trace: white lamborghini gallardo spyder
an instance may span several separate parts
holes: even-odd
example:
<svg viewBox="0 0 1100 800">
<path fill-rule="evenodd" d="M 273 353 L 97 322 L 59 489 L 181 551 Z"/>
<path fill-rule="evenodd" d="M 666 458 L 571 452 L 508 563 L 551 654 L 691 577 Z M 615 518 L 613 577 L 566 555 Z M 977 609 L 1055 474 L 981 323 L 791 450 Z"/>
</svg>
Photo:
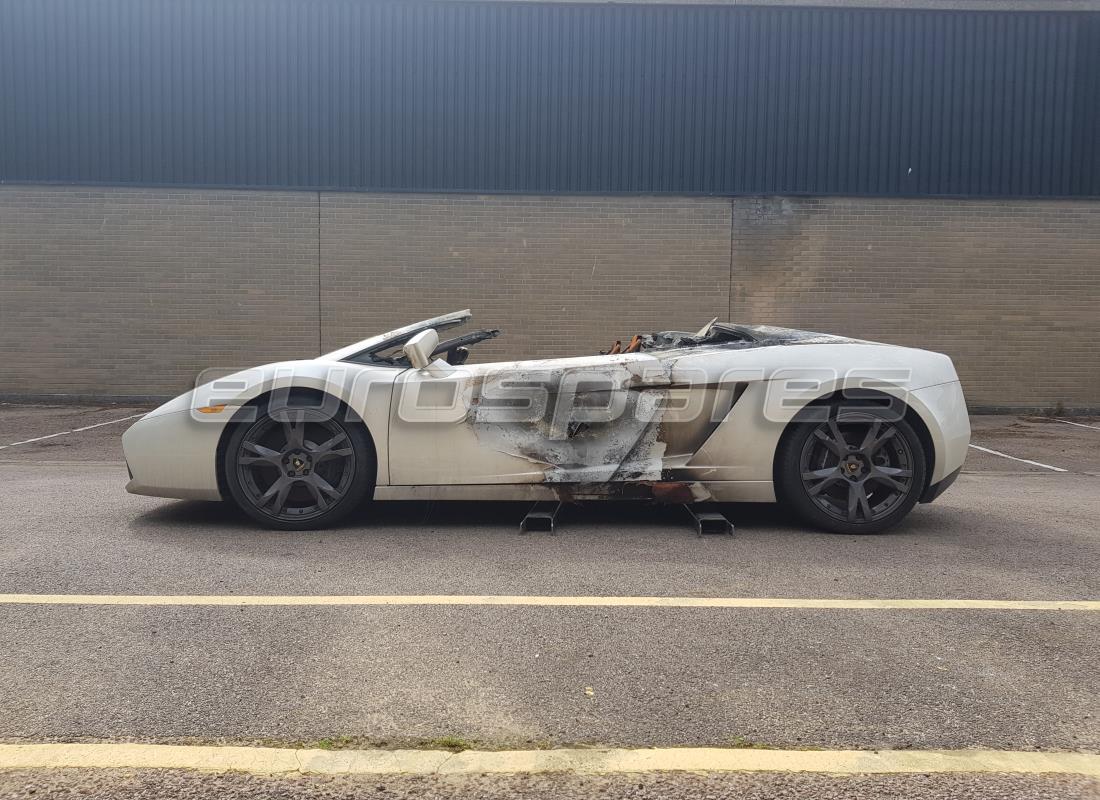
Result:
<svg viewBox="0 0 1100 800">
<path fill-rule="evenodd" d="M 200 386 L 149 413 L 125 432 L 123 440 L 132 493 L 190 499 L 231 500 L 258 523 L 281 530 L 331 526 L 370 499 L 533 500 L 587 501 L 626 498 L 671 503 L 780 502 L 810 525 L 842 533 L 876 533 L 897 524 L 919 502 L 931 502 L 956 479 L 964 460 L 971 431 L 963 394 L 950 357 L 927 351 L 782 328 L 711 322 L 696 332 L 668 331 L 636 336 L 600 355 L 467 365 L 468 348 L 500 333 L 483 329 L 442 341 L 438 332 L 468 321 L 471 312 L 460 311 L 389 331 L 311 360 L 276 363 L 232 374 Z"/>
</svg>

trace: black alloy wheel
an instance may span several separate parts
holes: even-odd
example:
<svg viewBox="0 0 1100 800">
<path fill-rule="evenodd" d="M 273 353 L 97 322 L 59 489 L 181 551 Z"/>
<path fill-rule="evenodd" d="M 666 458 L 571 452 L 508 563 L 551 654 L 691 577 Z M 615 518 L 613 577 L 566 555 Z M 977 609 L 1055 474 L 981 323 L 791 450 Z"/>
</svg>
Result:
<svg viewBox="0 0 1100 800">
<path fill-rule="evenodd" d="M 256 421 L 240 424 L 232 433 L 225 449 L 225 478 L 233 498 L 245 513 L 267 527 L 285 530 L 305 530 L 329 526 L 343 518 L 372 493 L 375 468 L 373 449 L 361 423 L 347 421 L 322 408 L 290 405 L 276 409 L 261 409 Z"/>
<path fill-rule="evenodd" d="M 892 410 L 876 406 L 830 408 L 827 420 L 796 423 L 780 444 L 777 494 L 801 517 L 815 526 L 839 533 L 879 533 L 895 525 L 913 508 L 924 488 L 926 471 L 925 457 L 920 441 L 912 427 Z"/>
</svg>

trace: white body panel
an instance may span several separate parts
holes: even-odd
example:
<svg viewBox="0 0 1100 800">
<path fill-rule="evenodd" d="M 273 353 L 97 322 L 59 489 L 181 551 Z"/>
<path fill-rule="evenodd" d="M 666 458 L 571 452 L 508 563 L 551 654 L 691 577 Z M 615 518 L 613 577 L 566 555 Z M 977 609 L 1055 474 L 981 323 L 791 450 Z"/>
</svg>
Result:
<svg viewBox="0 0 1100 800">
<path fill-rule="evenodd" d="M 455 367 L 437 361 L 422 370 L 344 361 L 383 336 L 373 338 L 314 360 L 278 363 L 240 372 L 201 387 L 159 407 L 126 431 L 122 440 L 132 477 L 129 492 L 194 499 L 219 499 L 218 448 L 227 424 L 252 400 L 271 391 L 298 388 L 318 390 L 345 403 L 367 425 L 377 452 L 376 498 L 383 499 L 452 499 L 495 500 L 639 496 L 616 487 L 631 486 L 672 492 L 666 499 L 747 501 L 774 501 L 772 481 L 774 453 L 785 426 L 808 403 L 847 388 L 869 387 L 903 400 L 922 420 L 932 442 L 931 484 L 936 484 L 963 466 L 970 427 L 961 389 L 949 357 L 921 350 L 825 337 L 803 343 L 737 348 L 710 346 L 606 356 L 512 362 Z M 494 401 L 507 401 L 515 381 L 552 387 L 545 395 L 552 405 L 571 392 L 570 415 L 517 425 L 483 418 Z M 624 397 L 626 412 L 610 422 L 592 416 L 584 401 L 606 397 Z M 708 415 L 693 415 L 695 403 L 707 407 Z M 196 409 L 223 406 L 217 413 L 199 413 Z"/>
</svg>

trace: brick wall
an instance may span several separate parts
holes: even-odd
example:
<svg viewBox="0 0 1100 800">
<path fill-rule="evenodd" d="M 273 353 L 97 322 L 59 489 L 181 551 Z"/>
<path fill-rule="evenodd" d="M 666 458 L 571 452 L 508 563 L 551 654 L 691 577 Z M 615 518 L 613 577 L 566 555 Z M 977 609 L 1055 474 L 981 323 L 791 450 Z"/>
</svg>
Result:
<svg viewBox="0 0 1100 800">
<path fill-rule="evenodd" d="M 781 199 L 746 198 L 734 201 L 732 316 L 942 351 L 952 355 L 972 404 L 1097 407 L 1100 401 L 1100 202 L 847 199 L 843 198 Z"/>
<path fill-rule="evenodd" d="M 481 360 L 593 352 L 636 331 L 696 326 L 713 316 L 822 330 L 942 350 L 954 356 L 973 404 L 1003 406 L 1100 407 L 1100 328 L 1095 311 L 1100 294 L 1100 204 L 1088 202 L 750 198 L 452 196 L 19 187 L 0 187 L 0 394 L 168 395 L 185 389 L 199 370 L 313 355 L 409 320 L 470 306 L 478 326 L 504 328 L 504 336 L 479 348 Z"/>
<path fill-rule="evenodd" d="M 715 316 L 725 317 L 728 311 L 730 263 L 730 204 L 722 199 L 642 198 L 576 198 L 329 194 L 322 196 L 321 257 L 323 268 L 323 339 L 328 350 L 380 329 L 470 306 L 477 327 L 502 328 L 502 336 L 471 351 L 479 361 L 595 353 L 620 339 L 661 326 L 695 328 Z"/>
<path fill-rule="evenodd" d="M 292 193 L 1 187 L 0 196 L 0 394 L 68 393 L 118 396 L 172 394 L 185 390 L 202 368 L 252 364 L 318 353 L 317 195 Z"/>
</svg>

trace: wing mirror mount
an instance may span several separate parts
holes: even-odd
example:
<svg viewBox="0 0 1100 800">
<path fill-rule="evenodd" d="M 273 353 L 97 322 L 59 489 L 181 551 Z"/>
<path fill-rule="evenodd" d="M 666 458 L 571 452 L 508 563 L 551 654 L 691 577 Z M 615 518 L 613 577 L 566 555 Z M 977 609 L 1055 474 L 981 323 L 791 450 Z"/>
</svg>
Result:
<svg viewBox="0 0 1100 800">
<path fill-rule="evenodd" d="M 403 347 L 403 351 L 412 366 L 417 369 L 424 369 L 431 363 L 433 353 L 439 342 L 439 336 L 435 329 L 430 328 L 413 336 Z"/>
</svg>

